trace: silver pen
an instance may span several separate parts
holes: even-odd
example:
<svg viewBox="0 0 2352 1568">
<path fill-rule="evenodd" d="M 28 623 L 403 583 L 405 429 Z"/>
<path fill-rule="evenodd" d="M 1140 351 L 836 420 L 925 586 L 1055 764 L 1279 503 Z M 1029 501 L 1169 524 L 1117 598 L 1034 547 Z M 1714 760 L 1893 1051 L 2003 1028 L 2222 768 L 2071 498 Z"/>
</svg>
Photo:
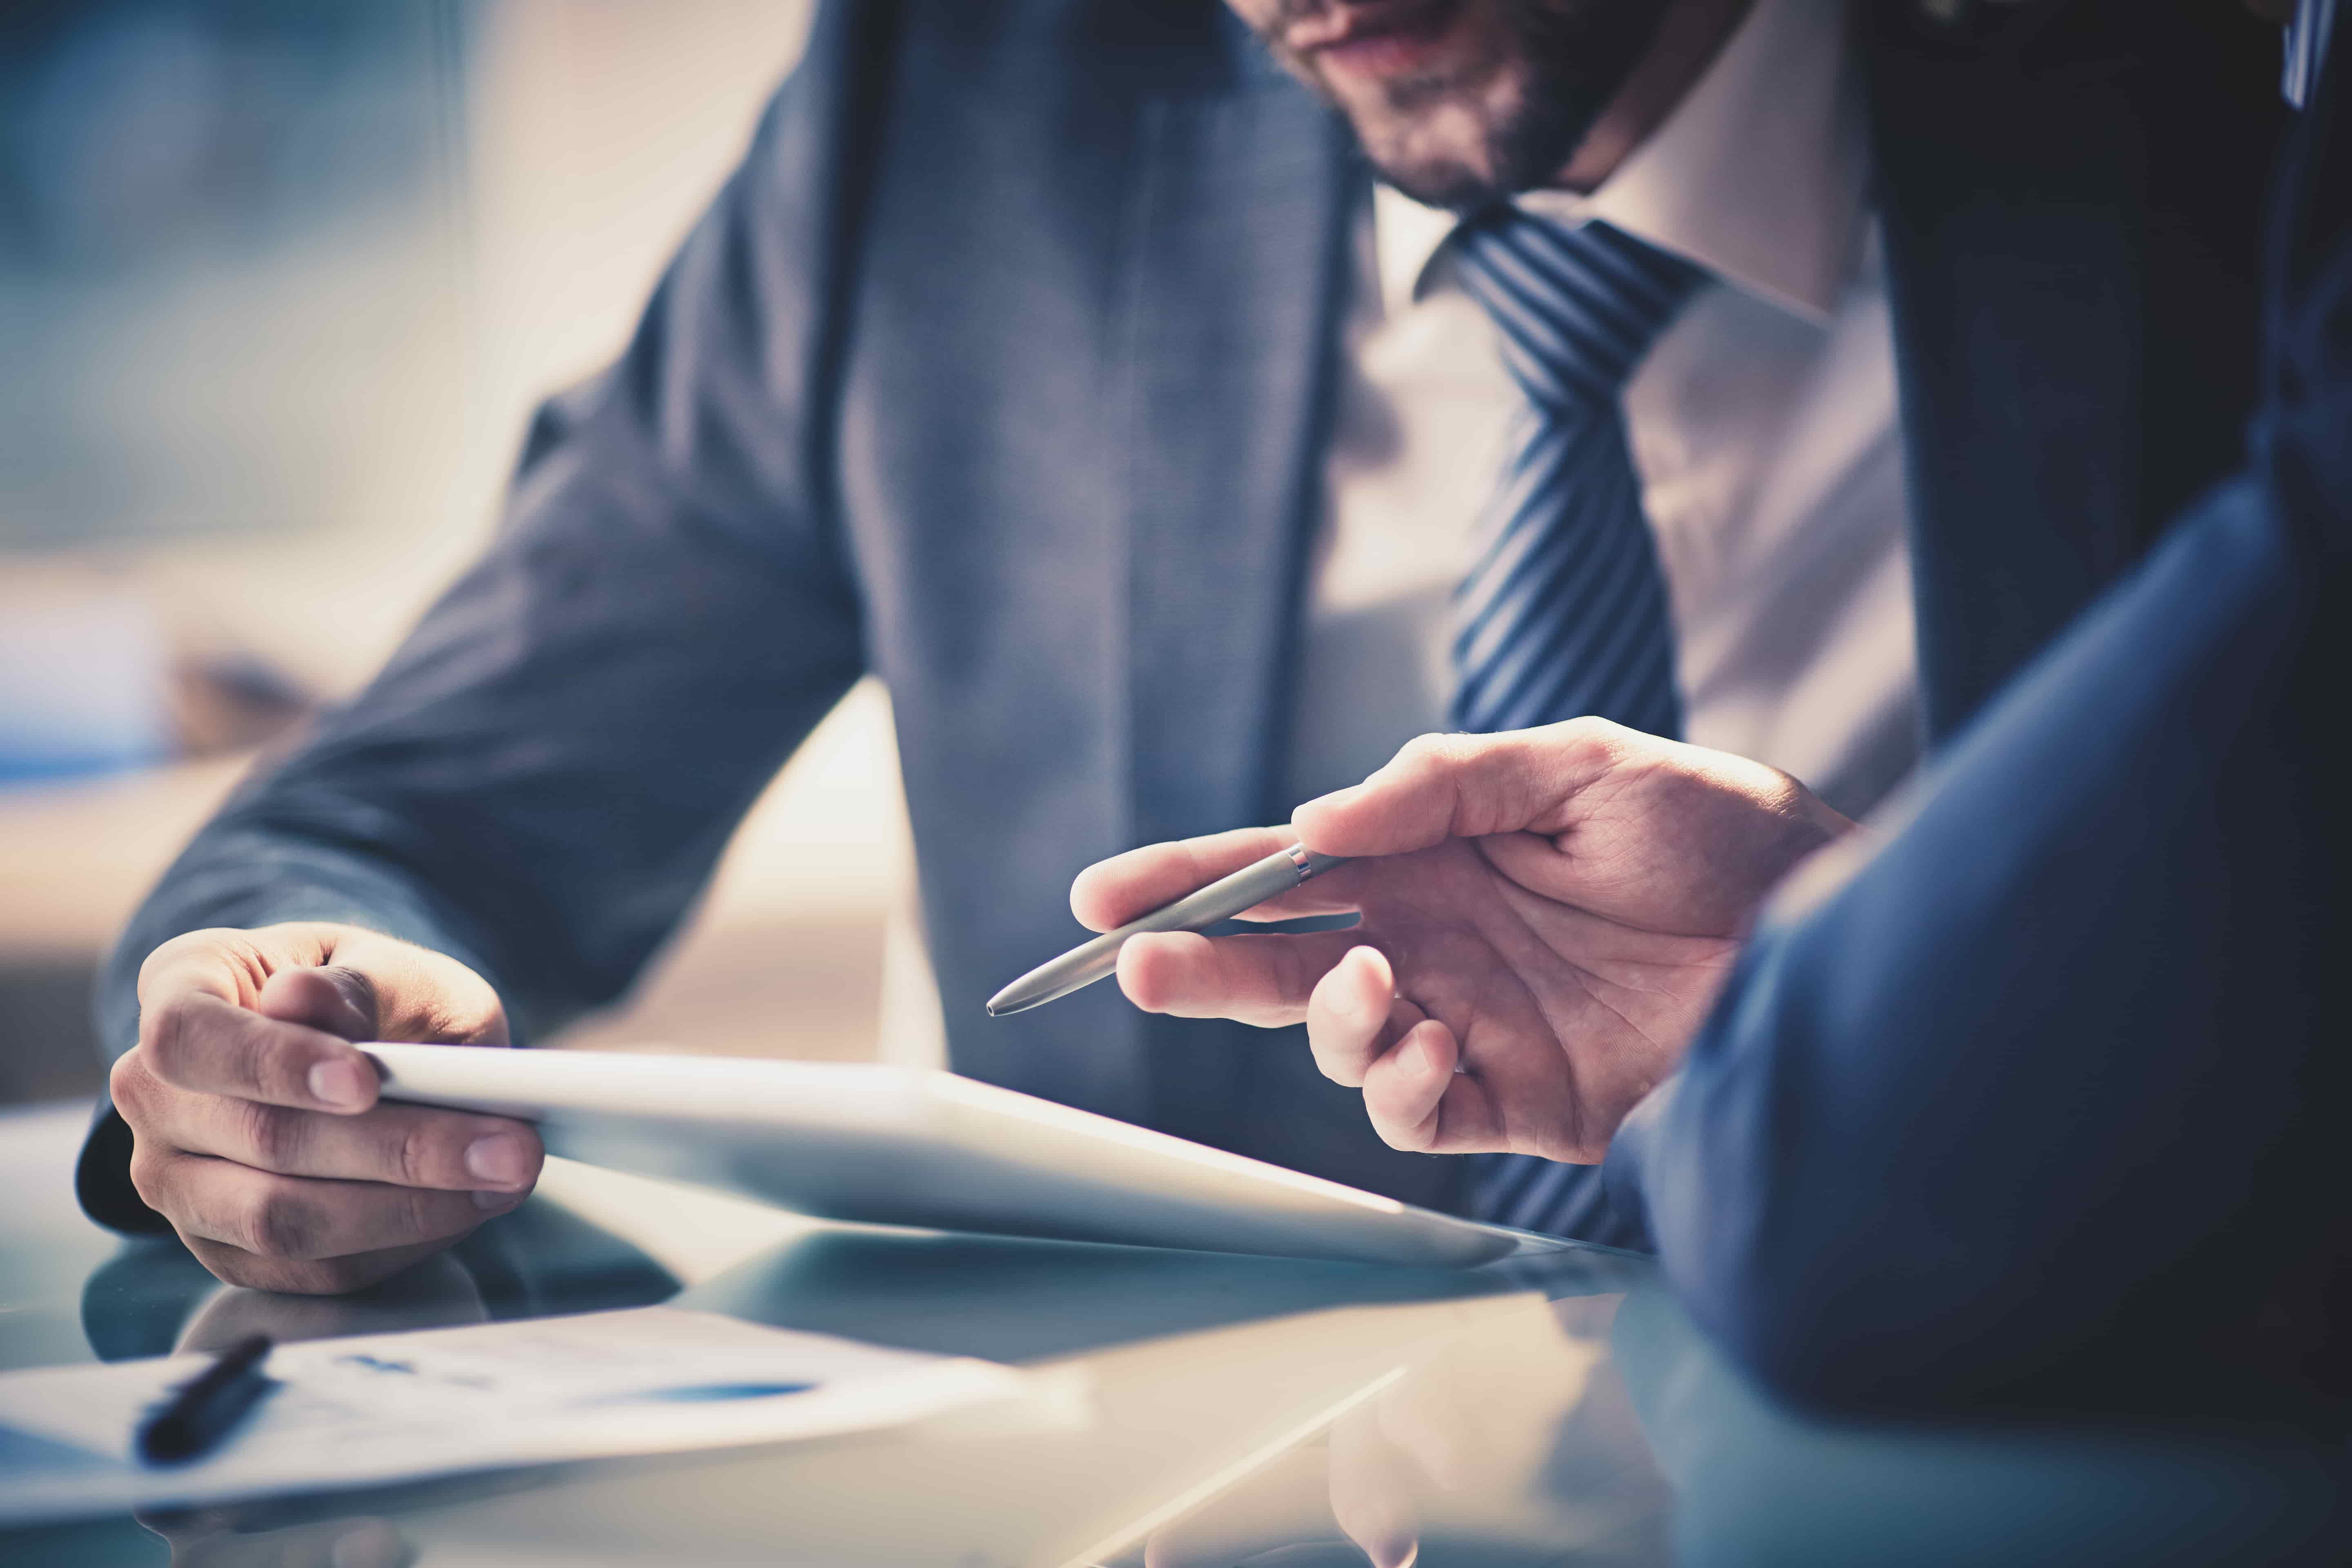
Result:
<svg viewBox="0 0 2352 1568">
<path fill-rule="evenodd" d="M 1081 945 L 1020 977 L 987 1001 L 986 1009 L 991 1016 L 1007 1016 L 1048 1003 L 1108 976 L 1116 970 L 1118 952 L 1129 938 L 1143 932 L 1203 930 L 1299 886 L 1325 871 L 1345 863 L 1348 858 L 1317 854 L 1294 845 Z"/>
</svg>

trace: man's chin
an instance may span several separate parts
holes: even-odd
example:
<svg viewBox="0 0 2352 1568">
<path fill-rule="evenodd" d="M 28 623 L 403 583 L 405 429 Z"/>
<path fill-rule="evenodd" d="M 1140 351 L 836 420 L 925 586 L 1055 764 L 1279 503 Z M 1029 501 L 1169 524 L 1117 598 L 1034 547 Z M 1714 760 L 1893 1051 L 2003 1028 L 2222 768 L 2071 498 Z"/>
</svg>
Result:
<svg viewBox="0 0 2352 1568">
<path fill-rule="evenodd" d="M 1385 134 L 1372 135 L 1359 128 L 1359 141 L 1381 178 L 1400 191 L 1426 205 L 1465 213 L 1506 198 L 1512 194 L 1496 176 L 1490 137 L 1474 111 L 1459 104 L 1440 106 L 1416 123 L 1389 129 Z"/>
<path fill-rule="evenodd" d="M 1654 35 L 1661 5 L 1652 0 L 1570 4 L 1565 0 L 1385 0 L 1359 37 L 1330 37 L 1337 20 L 1318 31 L 1269 26 L 1260 33 L 1286 66 L 1346 114 L 1372 163 L 1394 187 L 1429 205 L 1469 212 L 1556 177 L 1631 72 Z"/>
<path fill-rule="evenodd" d="M 1507 199 L 1511 193 L 1500 189 L 1487 175 L 1459 162 L 1434 160 L 1420 162 L 1385 162 L 1376 157 L 1371 160 L 1381 180 L 1422 205 L 1465 215 Z"/>
</svg>

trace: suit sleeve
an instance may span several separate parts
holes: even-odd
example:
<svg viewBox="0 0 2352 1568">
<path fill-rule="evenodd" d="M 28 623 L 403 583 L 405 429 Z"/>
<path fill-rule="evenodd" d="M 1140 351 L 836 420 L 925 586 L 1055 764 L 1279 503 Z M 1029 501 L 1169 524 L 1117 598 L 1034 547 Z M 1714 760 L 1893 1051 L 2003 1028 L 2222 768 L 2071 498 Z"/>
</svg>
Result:
<svg viewBox="0 0 2352 1568">
<path fill-rule="evenodd" d="M 1643 1202 L 1666 1271 L 1698 1319 L 1748 1370 L 1786 1397 L 1832 1407 L 1886 1411 L 2244 1413 L 2340 1423 L 2352 1400 L 2342 1325 L 2352 1321 L 2351 1158 L 2342 978 L 2352 870 L 2339 751 L 2352 616 L 2347 561 L 2352 518 L 2352 249 L 2340 244 L 2305 263 L 2313 282 L 2274 338 L 2274 394 L 2254 433 L 2250 469 L 2194 507 L 2140 570 L 2093 610 L 1950 749 L 1878 853 L 1807 900 L 1801 879 L 1767 922 L 1682 1072 L 1628 1121 L 1611 1153 L 1610 1181 Z"/>
<path fill-rule="evenodd" d="M 682 917 L 740 816 L 785 756 L 862 670 L 861 610 L 831 501 L 829 403 L 840 293 L 866 153 L 860 139 L 887 54 L 875 32 L 887 7 L 837 4 L 818 17 L 803 60 L 770 106 L 747 157 L 669 267 L 620 361 L 593 382 L 547 404 L 534 419 L 496 542 L 429 613 L 364 694 L 319 725 L 295 753 L 247 784 L 193 842 L 133 918 L 100 984 L 97 1010 L 100 1047 L 111 1058 L 136 1042 L 138 964 L 160 942 L 192 929 L 327 919 L 371 927 L 460 957 L 496 984 L 521 1034 L 541 1032 L 619 994 Z M 85 1206 L 119 1227 L 152 1226 L 127 1183 L 128 1133 L 104 1111 L 80 1170 Z"/>
</svg>

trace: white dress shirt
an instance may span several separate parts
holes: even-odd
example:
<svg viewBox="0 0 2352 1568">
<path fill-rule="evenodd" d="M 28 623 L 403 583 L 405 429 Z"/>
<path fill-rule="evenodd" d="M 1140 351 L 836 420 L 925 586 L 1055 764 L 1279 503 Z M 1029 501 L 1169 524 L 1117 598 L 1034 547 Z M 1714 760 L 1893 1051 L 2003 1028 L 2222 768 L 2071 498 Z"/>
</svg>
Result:
<svg viewBox="0 0 2352 1568">
<path fill-rule="evenodd" d="M 1687 739 L 1782 767 L 1849 812 L 1865 808 L 1906 773 L 1916 756 L 1916 673 L 1900 437 L 1890 327 L 1874 236 L 1863 199 L 1866 155 L 1841 0 L 1758 0 L 1708 69 L 1664 121 L 1591 196 L 1538 191 L 1519 198 L 1525 211 L 1566 219 L 1598 218 L 1705 267 L 1713 278 L 1661 336 L 1623 392 L 1630 447 L 1669 587 Z M 1289 784 L 1297 800 L 1360 780 L 1417 732 L 1444 729 L 1453 686 L 1451 596 L 1471 557 L 1477 518 L 1504 457 L 1507 425 L 1522 396 L 1502 362 L 1487 316 L 1454 279 L 1444 241 L 1455 219 L 1381 186 L 1363 225 L 1319 531 L 1311 558 Z"/>
</svg>

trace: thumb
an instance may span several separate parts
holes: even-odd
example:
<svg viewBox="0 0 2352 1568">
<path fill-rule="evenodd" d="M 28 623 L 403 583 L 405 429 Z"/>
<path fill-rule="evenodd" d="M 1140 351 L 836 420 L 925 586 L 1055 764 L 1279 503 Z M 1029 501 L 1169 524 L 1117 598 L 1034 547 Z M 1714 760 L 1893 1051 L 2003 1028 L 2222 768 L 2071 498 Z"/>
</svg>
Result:
<svg viewBox="0 0 2352 1568">
<path fill-rule="evenodd" d="M 1449 839 L 1531 830 L 1556 835 L 1570 823 L 1576 795 L 1607 772 L 1634 732 L 1598 719 L 1579 719 L 1545 727 L 1488 735 L 1426 734 L 1411 742 L 1365 782 L 1303 804 L 1293 813 L 1293 826 L 1306 848 L 1320 853 L 1355 857 L 1402 854 Z"/>
<path fill-rule="evenodd" d="M 256 998 L 255 1009 L 271 1018 L 312 1027 L 353 1042 L 378 1038 L 378 1007 L 374 986 L 363 973 L 347 967 L 329 966 L 282 969 L 269 977 Z"/>
<path fill-rule="evenodd" d="M 473 970 L 454 958 L 393 938 L 351 928 L 321 928 L 328 935 L 311 950 L 310 963 L 290 964 L 272 974 L 255 1001 L 257 1009 L 271 1016 L 331 1032 L 354 1041 L 381 1040 L 506 1045 L 509 1037 L 504 1011 L 495 990 Z"/>
</svg>

